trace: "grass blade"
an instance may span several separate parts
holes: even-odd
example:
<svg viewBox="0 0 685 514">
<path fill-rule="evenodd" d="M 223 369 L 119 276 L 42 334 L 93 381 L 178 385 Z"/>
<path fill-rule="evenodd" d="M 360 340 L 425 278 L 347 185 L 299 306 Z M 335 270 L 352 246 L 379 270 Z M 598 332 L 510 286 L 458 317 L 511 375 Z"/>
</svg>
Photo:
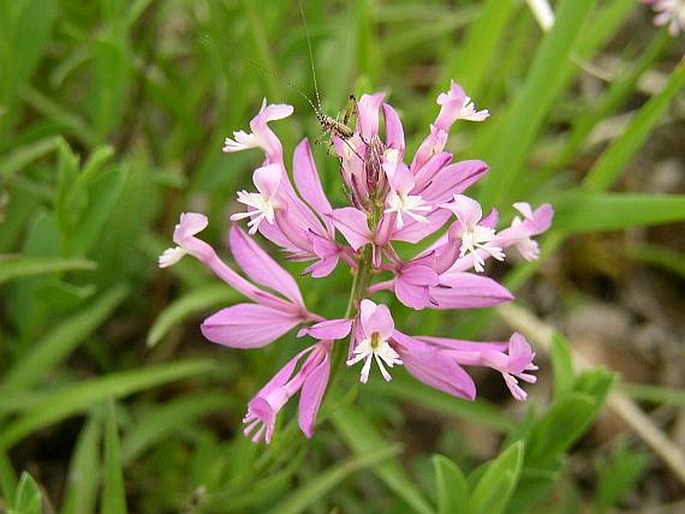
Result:
<svg viewBox="0 0 685 514">
<path fill-rule="evenodd" d="M 685 84 L 685 58 L 683 58 L 671 75 L 666 85 L 660 93 L 648 101 L 641 109 L 623 132 L 602 155 L 585 177 L 584 184 L 585 188 L 592 191 L 601 191 L 610 188 L 622 174 L 629 163 L 641 148 L 658 123 L 663 117 L 671 102 Z"/>
<path fill-rule="evenodd" d="M 110 374 L 104 377 L 78 383 L 44 395 L 40 400 L 36 400 L 25 414 L 7 425 L 5 429 L 0 435 L 0 449 L 9 448 L 28 435 L 40 429 L 82 412 L 109 397 L 119 398 L 169 382 L 194 376 L 205 375 L 217 369 L 216 363 L 208 360 L 188 360 L 184 361 L 154 366 L 147 366 L 141 369 Z"/>
<path fill-rule="evenodd" d="M 384 461 L 401 453 L 401 448 L 397 445 L 391 445 L 361 456 L 351 457 L 323 473 L 318 475 L 316 479 L 309 482 L 276 506 L 270 512 L 276 514 L 294 514 L 302 512 L 314 504 L 327 493 L 334 489 L 346 478 L 357 472 L 380 464 Z"/>
<path fill-rule="evenodd" d="M 96 268 L 96 263 L 92 261 L 81 259 L 70 259 L 46 257 L 47 258 L 35 257 L 24 257 L 12 262 L 0 261 L 2 267 L 0 270 L 0 285 L 11 280 L 31 276 L 60 272 L 79 270 L 92 270 Z"/>
<path fill-rule="evenodd" d="M 331 418 L 338 433 L 343 438 L 350 449 L 360 456 L 366 455 L 380 448 L 387 448 L 392 446 L 377 431 L 374 427 L 360 412 L 342 404 L 338 404 L 331 412 Z M 374 473 L 398 496 L 406 502 L 417 512 L 428 514 L 432 514 L 434 510 L 415 485 L 413 480 L 408 476 L 398 460 L 391 460 L 373 468 Z"/>
<path fill-rule="evenodd" d="M 88 514 L 95 511 L 95 506 L 100 478 L 100 449 L 102 434 L 102 425 L 97 414 L 91 414 L 80 434 L 73 453 L 67 480 L 67 491 L 62 514 Z"/>
<path fill-rule="evenodd" d="M 39 382 L 45 372 L 57 365 L 65 358 L 99 326 L 107 319 L 128 294 L 128 288 L 124 286 L 118 286 L 109 291 L 93 304 L 60 324 L 38 341 L 28 354 L 14 365 L 7 375 L 3 383 L 3 388 L 12 389 L 18 389 L 30 386 Z"/>
<path fill-rule="evenodd" d="M 496 148 L 489 159 L 490 171 L 484 183 L 481 199 L 486 205 L 502 204 L 506 202 L 506 195 L 518 181 L 523 170 L 526 157 L 545 118 L 552 106 L 558 90 L 558 84 L 563 78 L 561 73 L 570 57 L 572 48 L 592 10 L 593 0 L 566 0 L 560 5 L 555 26 L 544 38 L 532 62 L 526 81 L 518 94 L 497 141 Z"/>
<path fill-rule="evenodd" d="M 110 401 L 108 407 L 104 445 L 105 474 L 104 479 L 104 488 L 100 513 L 104 514 L 127 514 L 125 486 L 124 483 L 120 444 L 118 432 L 114 402 Z"/>
</svg>

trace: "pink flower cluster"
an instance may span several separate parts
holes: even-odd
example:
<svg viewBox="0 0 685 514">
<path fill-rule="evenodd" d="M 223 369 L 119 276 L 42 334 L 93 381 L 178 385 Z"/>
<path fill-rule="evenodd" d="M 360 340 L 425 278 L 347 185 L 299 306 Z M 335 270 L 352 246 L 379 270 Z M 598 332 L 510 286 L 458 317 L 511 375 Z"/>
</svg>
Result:
<svg viewBox="0 0 685 514">
<path fill-rule="evenodd" d="M 487 259 L 503 260 L 509 249 L 516 249 L 525 260 L 539 258 L 538 244 L 530 238 L 549 229 L 554 212 L 548 203 L 534 210 L 528 203 L 513 204 L 520 214 L 507 228 L 497 232 L 498 213 L 494 210 L 484 216 L 478 202 L 462 193 L 487 173 L 489 167 L 480 160 L 453 161 L 453 155 L 444 150 L 450 129 L 457 120 L 483 121 L 490 113 L 478 110 L 460 86 L 453 82 L 449 91 L 438 96 L 440 112 L 412 159 L 406 157 L 403 126 L 397 113 L 381 93 L 362 96 L 358 104 L 358 118 L 353 137 L 332 136 L 350 206 L 334 208 L 325 194 L 306 138 L 295 148 L 293 168 L 294 188 L 285 165 L 282 144 L 268 123 L 290 116 L 294 109 L 288 105 L 268 105 L 266 101 L 250 124 L 251 132 L 237 132 L 225 141 L 225 153 L 260 147 L 265 153 L 265 162 L 252 174 L 256 192 L 238 191 L 238 200 L 247 210 L 231 215 L 233 221 L 248 219 L 248 234 L 235 225 L 230 228 L 229 239 L 232 254 L 249 281 L 226 265 L 209 245 L 195 236 L 208 225 L 205 215 L 183 213 L 172 238 L 177 246 L 164 252 L 158 264 L 165 268 L 189 254 L 199 259 L 226 282 L 252 301 L 220 310 L 202 322 L 202 333 L 208 340 L 233 348 L 257 348 L 269 344 L 299 325 L 298 337 L 310 336 L 316 342 L 296 355 L 248 404 L 245 432 L 254 441 L 271 441 L 278 412 L 291 397 L 300 392 L 299 425 L 304 434 L 310 438 L 331 371 L 331 356 L 336 342 L 350 337 L 346 365 L 361 364 L 361 382 L 367 382 L 374 362 L 384 380 L 391 380 L 391 369 L 400 365 L 420 381 L 459 398 L 475 399 L 476 384 L 462 366 L 487 366 L 501 373 L 514 398 L 524 400 L 527 396 L 518 381 L 535 382 L 534 352 L 522 335 L 514 333 L 508 342 L 475 342 L 436 337 L 411 336 L 397 330 L 389 308 L 370 299 L 375 292 L 390 289 L 401 303 L 414 309 L 459 309 L 485 307 L 511 301 L 514 295 L 496 281 L 482 275 Z M 312 262 L 305 271 L 316 279 L 328 276 L 342 262 L 368 281 L 363 284 L 355 283 L 355 310 L 344 318 L 328 320 L 308 310 L 295 279 L 250 238 L 258 232 L 286 252 L 291 260 Z M 419 243 L 442 229 L 443 235 L 408 261 L 401 258 L 393 247 L 395 242 Z"/>
</svg>

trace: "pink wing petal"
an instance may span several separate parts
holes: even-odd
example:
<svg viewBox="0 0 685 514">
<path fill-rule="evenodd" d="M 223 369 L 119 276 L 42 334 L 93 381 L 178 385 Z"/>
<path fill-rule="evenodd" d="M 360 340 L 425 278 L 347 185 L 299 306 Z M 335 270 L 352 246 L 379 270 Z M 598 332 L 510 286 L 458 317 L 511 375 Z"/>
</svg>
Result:
<svg viewBox="0 0 685 514">
<path fill-rule="evenodd" d="M 246 234 L 236 225 L 232 225 L 229 234 L 229 240 L 232 253 L 239 265 L 252 280 L 271 288 L 279 292 L 299 306 L 304 308 L 304 301 L 298 286 L 293 277 L 263 250 Z"/>
<path fill-rule="evenodd" d="M 397 149 L 403 152 L 405 147 L 405 141 L 403 127 L 398 114 L 392 106 L 384 102 L 383 107 L 385 118 L 386 143 L 387 147 Z"/>
<path fill-rule="evenodd" d="M 450 206 L 450 210 L 455 213 L 457 219 L 466 226 L 470 228 L 474 227 L 479 222 L 482 217 L 482 209 L 479 203 L 473 199 L 461 194 L 454 195 L 454 199 Z"/>
<path fill-rule="evenodd" d="M 478 160 L 465 160 L 446 166 L 438 171 L 427 185 L 419 192 L 425 200 L 432 203 L 443 202 L 451 200 L 454 194 L 460 194 L 476 182 L 486 175 L 489 169 L 485 162 Z"/>
<path fill-rule="evenodd" d="M 407 370 L 417 379 L 432 387 L 457 397 L 464 398 L 471 400 L 475 399 L 476 393 L 475 383 L 468 373 L 451 358 L 448 353 L 431 347 L 402 333 L 395 331 L 393 338 L 399 344 L 396 348 Z"/>
<path fill-rule="evenodd" d="M 515 298 L 510 291 L 491 278 L 464 272 L 447 272 L 440 276 L 440 286 L 431 288 L 430 293 L 432 297 L 437 303 L 436 309 L 456 309 L 488 307 L 511 301 Z"/>
<path fill-rule="evenodd" d="M 302 337 L 304 335 L 308 335 L 316 339 L 323 340 L 327 339 L 336 340 L 344 338 L 350 333 L 352 322 L 350 319 L 338 319 L 334 320 L 327 320 L 302 329 L 297 333 L 298 337 Z"/>
<path fill-rule="evenodd" d="M 306 201 L 321 215 L 327 214 L 332 212 L 332 208 L 324 192 L 318 173 L 316 169 L 308 140 L 304 139 L 296 148 L 294 154 L 294 175 L 296 184 L 298 189 Z"/>
<path fill-rule="evenodd" d="M 414 285 L 399 278 L 395 282 L 395 294 L 399 301 L 406 306 L 418 310 L 424 309 L 429 306 L 431 302 L 431 298 L 428 287 Z"/>
<path fill-rule="evenodd" d="M 412 219 L 405 224 L 402 229 L 396 231 L 392 235 L 392 240 L 402 241 L 410 243 L 417 243 L 438 230 L 450 219 L 451 213 L 444 209 L 437 209 L 427 215 L 428 223 L 421 223 Z"/>
<path fill-rule="evenodd" d="M 373 136 L 378 135 L 379 125 L 379 109 L 383 102 L 386 93 L 377 93 L 372 95 L 363 95 L 358 103 L 358 124 L 361 128 L 361 132 L 362 136 L 366 141 L 370 141 Z"/>
<path fill-rule="evenodd" d="M 264 119 L 266 122 L 278 120 L 285 118 L 291 115 L 294 110 L 293 106 L 286 104 L 271 104 L 266 106 L 263 112 Z"/>
<path fill-rule="evenodd" d="M 263 347 L 279 338 L 301 322 L 300 318 L 286 311 L 256 304 L 238 304 L 221 310 L 204 320 L 201 326 L 202 333 L 208 340 L 228 347 L 246 349 Z"/>
<path fill-rule="evenodd" d="M 328 349 L 321 349 L 322 356 L 322 360 L 308 375 L 304 381 L 300 395 L 299 412 L 298 420 L 300 428 L 307 438 L 311 438 L 314 432 L 314 427 L 317 415 L 321 405 L 323 397 L 327 387 L 330 375 L 330 343 L 321 343 L 327 345 Z"/>
<path fill-rule="evenodd" d="M 197 213 L 190 212 L 181 214 L 179 223 L 175 227 L 173 235 L 173 240 L 177 245 L 182 245 L 184 241 L 205 229 L 209 224 L 208 219 L 205 215 Z"/>
<path fill-rule="evenodd" d="M 355 251 L 364 245 L 370 242 L 372 238 L 372 234 L 368 226 L 367 217 L 365 213 L 353 207 L 347 207 L 334 210 L 331 214 L 327 215 L 332 221 L 335 226 L 343 235 Z"/>
</svg>

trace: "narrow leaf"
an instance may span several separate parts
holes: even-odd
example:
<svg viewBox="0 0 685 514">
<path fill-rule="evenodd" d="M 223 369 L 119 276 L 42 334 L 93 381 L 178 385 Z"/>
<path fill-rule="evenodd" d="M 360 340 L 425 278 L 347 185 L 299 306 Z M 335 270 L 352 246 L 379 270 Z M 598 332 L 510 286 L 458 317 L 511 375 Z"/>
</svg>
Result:
<svg viewBox="0 0 685 514">
<path fill-rule="evenodd" d="M 323 473 L 318 474 L 316 479 L 308 482 L 270 511 L 274 514 L 295 514 L 305 511 L 337 486 L 346 478 L 357 472 L 380 464 L 384 461 L 401 453 L 401 448 L 396 445 L 381 448 L 362 456 L 351 457 Z"/>
<path fill-rule="evenodd" d="M 9 371 L 3 383 L 3 388 L 16 389 L 30 386 L 40 381 L 44 373 L 60 363 L 65 358 L 82 342 L 88 338 L 98 326 L 107 319 L 128 294 L 128 289 L 123 286 L 118 286 L 106 293 L 97 301 L 87 308 L 58 325 L 35 344 L 34 348 Z"/>
<path fill-rule="evenodd" d="M 435 455 L 432 459 L 436 477 L 437 488 L 438 514 L 449 514 L 463 511 L 468 504 L 469 498 L 468 484 L 464 475 L 456 463 L 446 457 L 439 455 Z"/>
<path fill-rule="evenodd" d="M 115 411 L 114 402 L 109 402 L 104 444 L 104 460 L 105 467 L 104 488 L 100 512 L 103 514 L 126 514 L 127 511 L 125 490 L 119 437 Z"/>
<path fill-rule="evenodd" d="M 8 262 L 2 262 L 2 267 L 0 267 L 0 284 L 15 279 L 44 274 L 78 270 L 92 270 L 96 268 L 96 263 L 92 261 L 81 259 L 70 259 L 47 257 L 23 257 L 17 260 Z"/>
<path fill-rule="evenodd" d="M 95 506 L 100 478 L 100 450 L 102 434 L 102 424 L 97 415 L 91 414 L 84 425 L 75 446 L 67 478 L 66 495 L 62 514 L 88 514 L 95 511 Z"/>
<path fill-rule="evenodd" d="M 685 195 L 656 195 L 621 193 L 583 193 L 575 191 L 562 195 L 554 202 L 556 213 L 554 224 L 555 228 L 570 233 L 580 233 L 621 230 L 629 227 L 648 226 L 676 222 L 685 219 Z"/>
<path fill-rule="evenodd" d="M 236 292 L 222 284 L 204 286 L 185 294 L 167 306 L 159 315 L 150 329 L 147 338 L 147 345 L 152 348 L 161 341 L 173 326 L 178 325 L 194 314 L 207 311 L 219 306 L 224 306 L 232 304 L 241 297 Z"/>
<path fill-rule="evenodd" d="M 573 367 L 573 359 L 570 346 L 564 337 L 557 332 L 553 335 L 551 349 L 551 357 L 554 373 L 554 395 L 557 397 L 571 390 L 575 380 L 575 375 Z"/>
<path fill-rule="evenodd" d="M 214 361 L 202 360 L 187 360 L 185 361 L 145 367 L 137 370 L 113 373 L 103 377 L 78 383 L 44 395 L 33 403 L 30 409 L 8 425 L 0 435 L 0 449 L 10 447 L 31 433 L 84 411 L 93 405 L 110 397 L 119 398 L 169 382 L 195 376 L 202 376 L 218 369 Z M 0 405 L 4 396 L 14 394 L 5 390 L 0 396 Z"/>
<path fill-rule="evenodd" d="M 471 511 L 476 514 L 500 514 L 505 509 L 518 481 L 521 472 L 524 450 L 523 441 L 518 441 L 501 453 L 495 460 L 488 464 L 487 468 L 479 480 L 473 492 L 471 499 Z"/>
<path fill-rule="evenodd" d="M 40 489 L 38 485 L 28 472 L 23 472 L 16 490 L 14 500 L 8 514 L 43 514 L 42 501 L 42 497 Z"/>
<path fill-rule="evenodd" d="M 366 455 L 380 448 L 392 446 L 388 441 L 384 440 L 367 418 L 359 411 L 339 403 L 331 413 L 331 418 L 337 431 L 350 449 L 360 456 Z M 393 459 L 373 468 L 373 472 L 396 494 L 405 501 L 417 512 L 428 514 L 433 513 L 433 509 L 418 489 L 412 479 L 408 476 L 400 463 L 397 459 Z"/>
</svg>

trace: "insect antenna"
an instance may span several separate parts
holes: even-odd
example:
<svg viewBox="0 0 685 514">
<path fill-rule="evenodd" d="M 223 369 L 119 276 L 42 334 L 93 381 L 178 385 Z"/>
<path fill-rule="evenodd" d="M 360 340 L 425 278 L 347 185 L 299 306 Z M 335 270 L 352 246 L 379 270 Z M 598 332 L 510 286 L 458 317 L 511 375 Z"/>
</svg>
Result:
<svg viewBox="0 0 685 514">
<path fill-rule="evenodd" d="M 302 0 L 298 0 L 298 5 L 303 24 L 305 31 L 309 55 L 311 74 L 315 93 L 316 101 L 318 108 L 314 109 L 316 114 L 321 117 L 322 113 L 321 102 L 314 63 L 314 59 L 310 33 L 303 6 Z"/>
</svg>

